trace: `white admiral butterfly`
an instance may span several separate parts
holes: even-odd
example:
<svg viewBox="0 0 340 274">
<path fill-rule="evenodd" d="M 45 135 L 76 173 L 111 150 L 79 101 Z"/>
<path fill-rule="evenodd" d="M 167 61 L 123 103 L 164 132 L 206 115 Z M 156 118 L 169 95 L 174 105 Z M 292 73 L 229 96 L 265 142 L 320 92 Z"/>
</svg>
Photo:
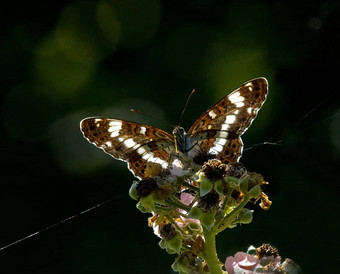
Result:
<svg viewBox="0 0 340 274">
<path fill-rule="evenodd" d="M 175 159 L 191 159 L 195 162 L 201 164 L 207 159 L 216 158 L 225 163 L 237 163 L 242 154 L 243 143 L 240 137 L 249 127 L 266 99 L 268 91 L 268 84 L 266 78 L 258 78 L 247 82 L 225 97 L 205 112 L 193 124 L 187 133 L 182 127 L 176 127 L 172 135 L 158 128 L 143 124 L 127 121 L 97 117 L 87 118 L 81 121 L 81 129 L 85 137 L 91 142 L 115 158 L 127 162 L 130 169 L 136 177 L 143 179 L 156 176 L 167 170 Z"/>
</svg>

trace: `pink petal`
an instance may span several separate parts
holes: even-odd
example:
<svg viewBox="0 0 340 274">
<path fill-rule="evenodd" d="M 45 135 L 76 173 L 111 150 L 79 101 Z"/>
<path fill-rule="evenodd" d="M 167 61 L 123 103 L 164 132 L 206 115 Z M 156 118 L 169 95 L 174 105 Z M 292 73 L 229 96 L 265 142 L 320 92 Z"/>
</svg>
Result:
<svg viewBox="0 0 340 274">
<path fill-rule="evenodd" d="M 194 197 L 194 196 L 188 193 L 182 193 L 181 196 L 181 202 L 186 205 L 188 205 L 193 201 Z"/>
<path fill-rule="evenodd" d="M 234 274 L 234 268 L 237 264 L 237 263 L 234 257 L 232 256 L 228 256 L 230 257 L 227 257 L 225 264 L 225 268 L 228 273 L 229 274 Z"/>
<path fill-rule="evenodd" d="M 258 263 L 259 262 L 253 261 L 254 262 L 249 261 L 247 257 L 245 259 L 240 262 L 238 262 L 239 267 L 247 270 L 253 270 Z"/>
</svg>

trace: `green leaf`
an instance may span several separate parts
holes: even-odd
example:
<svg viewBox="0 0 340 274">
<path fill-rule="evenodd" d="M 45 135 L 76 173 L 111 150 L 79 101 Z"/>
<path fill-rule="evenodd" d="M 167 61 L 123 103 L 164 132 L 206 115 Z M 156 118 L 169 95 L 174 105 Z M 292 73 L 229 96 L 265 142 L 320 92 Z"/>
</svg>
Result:
<svg viewBox="0 0 340 274">
<path fill-rule="evenodd" d="M 215 190 L 219 195 L 223 197 L 225 196 L 224 193 L 225 186 L 223 181 L 220 179 L 214 182 L 214 188 Z"/>
<path fill-rule="evenodd" d="M 141 198 L 139 203 L 149 212 L 153 212 L 155 211 L 155 207 L 154 198 L 152 194 L 149 195 Z"/>
<path fill-rule="evenodd" d="M 246 194 L 248 193 L 248 182 L 250 177 L 249 176 L 249 175 L 245 176 L 242 176 L 240 179 L 240 188 L 243 193 Z"/>
<path fill-rule="evenodd" d="M 200 196 L 202 197 L 209 193 L 213 187 L 213 185 L 210 180 L 205 177 L 200 181 Z"/>
<path fill-rule="evenodd" d="M 203 212 L 201 217 L 200 220 L 202 224 L 203 225 L 209 230 L 213 227 L 215 220 L 215 212 L 208 212 L 210 213 Z"/>
<path fill-rule="evenodd" d="M 202 214 L 202 210 L 200 208 L 194 207 L 189 211 L 188 216 L 189 218 L 194 219 L 200 219 L 200 218 Z"/>
<path fill-rule="evenodd" d="M 253 198 L 257 198 L 259 197 L 261 193 L 261 189 L 260 185 L 257 185 L 254 187 L 250 190 L 249 189 L 248 195 L 249 195 Z"/>
<path fill-rule="evenodd" d="M 240 223 L 244 224 L 248 224 L 252 222 L 253 218 L 253 210 L 250 210 L 246 208 L 243 208 L 243 209 L 240 214 L 239 216 L 240 222 Z"/>
<path fill-rule="evenodd" d="M 136 206 L 142 213 L 152 213 L 146 209 L 139 201 Z"/>
<path fill-rule="evenodd" d="M 167 244 L 168 248 L 169 248 L 177 253 L 179 252 L 182 246 L 182 240 L 180 236 L 178 235 L 175 236 L 175 237 L 169 240 L 167 240 Z"/>
</svg>

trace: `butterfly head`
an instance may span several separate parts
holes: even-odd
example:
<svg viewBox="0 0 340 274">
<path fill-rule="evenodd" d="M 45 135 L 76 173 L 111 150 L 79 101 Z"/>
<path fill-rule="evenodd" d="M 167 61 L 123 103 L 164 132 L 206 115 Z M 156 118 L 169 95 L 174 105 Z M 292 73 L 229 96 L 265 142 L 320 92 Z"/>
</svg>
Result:
<svg viewBox="0 0 340 274">
<path fill-rule="evenodd" d="M 179 126 L 176 126 L 173 131 L 174 132 L 172 132 L 175 138 L 178 139 L 183 139 L 186 134 L 187 134 L 184 128 Z"/>
<path fill-rule="evenodd" d="M 176 126 L 173 131 L 172 133 L 173 133 L 176 149 L 176 152 L 181 151 L 181 152 L 185 152 L 187 147 L 188 141 L 188 136 L 184 128 L 179 126 Z"/>
</svg>

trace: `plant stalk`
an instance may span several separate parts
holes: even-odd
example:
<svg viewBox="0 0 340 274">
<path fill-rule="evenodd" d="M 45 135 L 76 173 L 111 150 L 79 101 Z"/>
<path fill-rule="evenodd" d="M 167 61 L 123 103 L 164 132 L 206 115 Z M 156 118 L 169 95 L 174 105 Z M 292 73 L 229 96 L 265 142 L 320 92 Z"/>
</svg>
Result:
<svg viewBox="0 0 340 274">
<path fill-rule="evenodd" d="M 214 230 L 209 230 L 205 228 L 203 228 L 204 235 L 205 241 L 205 246 L 204 259 L 208 265 L 210 270 L 211 274 L 223 274 L 223 272 L 221 268 L 221 264 L 217 256 L 216 249 L 216 242 L 215 240 L 216 234 Z"/>
</svg>

